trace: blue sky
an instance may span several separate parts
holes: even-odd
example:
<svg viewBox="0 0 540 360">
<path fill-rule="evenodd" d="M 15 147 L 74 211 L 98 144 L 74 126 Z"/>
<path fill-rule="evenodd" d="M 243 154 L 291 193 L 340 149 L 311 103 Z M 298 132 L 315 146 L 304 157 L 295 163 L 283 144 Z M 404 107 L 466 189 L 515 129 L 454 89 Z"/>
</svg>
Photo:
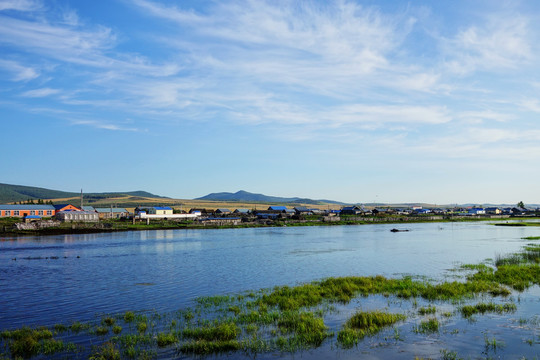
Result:
<svg viewBox="0 0 540 360">
<path fill-rule="evenodd" d="M 2 160 L 0 182 L 74 191 L 94 192 L 144 190 L 176 198 L 194 198 L 213 192 L 243 190 L 277 196 L 295 196 L 351 202 L 510 203 L 540 203 L 540 60 L 540 3 L 533 1 L 262 1 L 184 1 L 132 0 L 80 1 L 0 0 L 0 109 Z"/>
</svg>

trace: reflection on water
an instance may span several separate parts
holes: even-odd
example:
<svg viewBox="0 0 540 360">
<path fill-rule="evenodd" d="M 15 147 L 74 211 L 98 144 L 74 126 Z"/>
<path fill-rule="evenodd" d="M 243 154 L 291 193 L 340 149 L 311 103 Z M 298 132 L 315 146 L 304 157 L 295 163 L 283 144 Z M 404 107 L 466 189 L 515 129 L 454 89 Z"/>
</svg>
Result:
<svg viewBox="0 0 540 360">
<path fill-rule="evenodd" d="M 389 276 L 406 273 L 442 279 L 457 262 L 474 263 L 503 254 L 519 250 L 524 243 L 521 237 L 539 235 L 540 229 L 521 227 L 497 227 L 484 223 L 406 224 L 409 232 L 392 233 L 388 231 L 396 225 L 385 225 L 209 230 L 162 230 L 98 234 L 6 238 L 0 241 L 0 303 L 2 309 L 0 328 L 15 327 L 24 324 L 53 324 L 59 320 L 91 320 L 96 314 L 145 309 L 169 311 L 188 306 L 195 297 L 235 292 L 310 281 L 331 276 L 364 275 L 379 274 Z"/>
</svg>

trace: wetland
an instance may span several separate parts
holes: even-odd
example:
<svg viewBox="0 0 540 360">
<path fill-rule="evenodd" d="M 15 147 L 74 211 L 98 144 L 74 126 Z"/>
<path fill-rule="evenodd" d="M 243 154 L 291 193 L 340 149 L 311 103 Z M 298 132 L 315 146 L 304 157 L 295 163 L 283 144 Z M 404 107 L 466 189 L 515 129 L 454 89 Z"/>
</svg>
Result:
<svg viewBox="0 0 540 360">
<path fill-rule="evenodd" d="M 487 223 L 411 223 L 409 232 L 391 233 L 392 225 L 334 226 L 330 227 L 203 230 L 178 230 L 8 238 L 1 242 L 0 286 L 3 312 L 0 322 L 2 346 L 0 350 L 4 358 L 69 358 L 116 359 L 228 357 L 239 358 L 305 357 L 310 359 L 367 357 L 372 358 L 537 358 L 540 346 L 539 227 L 497 227 Z"/>
</svg>

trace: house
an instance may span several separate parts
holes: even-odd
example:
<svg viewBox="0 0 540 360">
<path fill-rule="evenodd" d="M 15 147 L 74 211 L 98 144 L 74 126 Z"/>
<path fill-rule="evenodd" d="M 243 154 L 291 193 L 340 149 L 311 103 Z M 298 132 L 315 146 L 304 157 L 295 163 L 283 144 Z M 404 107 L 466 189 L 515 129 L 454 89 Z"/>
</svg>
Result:
<svg viewBox="0 0 540 360">
<path fill-rule="evenodd" d="M 99 219 L 115 219 L 124 218 L 129 216 L 129 212 L 124 208 L 95 208 L 95 212 L 99 214 Z"/>
<path fill-rule="evenodd" d="M 202 208 L 193 208 L 188 212 L 191 214 L 198 214 L 199 216 L 204 215 L 211 214 L 212 212 L 212 211 Z"/>
<path fill-rule="evenodd" d="M 348 207 L 343 207 L 341 210 L 341 214 L 346 215 L 358 215 L 363 213 L 363 209 L 357 206 L 350 206 Z"/>
<path fill-rule="evenodd" d="M 150 215 L 172 215 L 174 210 L 170 207 L 140 207 L 140 206 L 135 209 L 135 214 L 144 213 Z"/>
<path fill-rule="evenodd" d="M 95 213 L 95 208 L 92 206 L 83 206 L 80 208 L 84 211 L 94 211 Z"/>
<path fill-rule="evenodd" d="M 50 217 L 54 216 L 56 211 L 53 205 L 0 205 L 0 217 L 20 217 L 31 216 L 35 215 L 45 217 Z"/>
<path fill-rule="evenodd" d="M 74 206 L 75 205 L 67 204 L 58 204 L 54 206 L 56 212 L 65 211 L 81 211 L 81 209 Z"/>
<path fill-rule="evenodd" d="M 502 214 L 502 210 L 496 207 L 489 207 L 485 209 L 487 215 L 488 214 L 494 215 L 498 215 Z"/>
<path fill-rule="evenodd" d="M 470 215 L 485 215 L 486 213 L 485 209 L 481 208 L 472 208 L 468 210 L 467 214 Z"/>
<path fill-rule="evenodd" d="M 55 217 L 59 220 L 63 222 L 73 221 L 82 222 L 99 222 L 99 214 L 94 211 L 79 211 L 67 210 L 65 211 L 60 211 L 55 214 Z"/>
<path fill-rule="evenodd" d="M 431 210 L 429 209 L 425 209 L 421 208 L 419 209 L 414 209 L 414 214 L 421 215 L 423 215 L 431 213 Z"/>
<path fill-rule="evenodd" d="M 294 210 L 297 214 L 301 215 L 300 214 L 308 215 L 312 213 L 312 211 L 306 207 L 302 206 L 296 206 L 298 207 L 294 207 Z"/>
<path fill-rule="evenodd" d="M 274 220 L 278 218 L 280 214 L 279 213 L 263 212 L 259 212 L 255 214 L 258 219 L 270 219 Z"/>
<path fill-rule="evenodd" d="M 232 213 L 231 212 L 229 209 L 225 208 L 218 208 L 215 212 L 215 214 L 223 215 L 227 215 Z"/>
<path fill-rule="evenodd" d="M 242 208 L 238 208 L 233 211 L 234 214 L 241 215 L 248 215 L 252 212 L 248 209 Z"/>
<path fill-rule="evenodd" d="M 287 209 L 286 206 L 270 206 L 268 209 L 268 211 L 272 211 L 281 212 L 285 211 Z"/>
</svg>

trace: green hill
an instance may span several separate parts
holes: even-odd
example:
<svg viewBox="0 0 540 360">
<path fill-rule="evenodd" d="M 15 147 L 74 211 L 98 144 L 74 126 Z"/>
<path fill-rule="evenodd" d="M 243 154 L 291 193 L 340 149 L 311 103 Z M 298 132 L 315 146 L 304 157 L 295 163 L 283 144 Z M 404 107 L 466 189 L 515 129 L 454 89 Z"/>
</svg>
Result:
<svg viewBox="0 0 540 360">
<path fill-rule="evenodd" d="M 41 199 L 44 200 L 75 197 L 80 196 L 80 193 L 72 192 L 68 192 L 28 186 L 5 184 L 0 183 L 0 203 L 4 204 L 7 203 Z M 84 196 L 85 200 L 90 201 L 94 200 L 95 201 L 103 199 L 116 197 L 124 195 L 128 196 L 157 198 L 165 198 L 143 191 L 134 191 L 130 192 L 119 192 L 97 193 L 85 193 Z"/>
</svg>

